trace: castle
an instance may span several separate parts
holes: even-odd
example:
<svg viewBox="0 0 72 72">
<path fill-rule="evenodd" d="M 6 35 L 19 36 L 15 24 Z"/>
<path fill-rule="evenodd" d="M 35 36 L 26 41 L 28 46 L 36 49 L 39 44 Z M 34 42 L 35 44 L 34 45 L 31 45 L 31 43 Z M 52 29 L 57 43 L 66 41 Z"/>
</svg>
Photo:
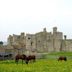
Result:
<svg viewBox="0 0 72 72">
<path fill-rule="evenodd" d="M 7 38 L 7 43 L 8 43 L 4 48 L 4 49 L 6 53 L 8 52 L 11 53 L 9 52 L 16 53 L 23 53 L 27 51 L 32 52 L 44 53 L 47 52 L 53 52 L 68 51 L 72 51 L 72 39 L 67 39 L 65 34 L 63 39 L 63 33 L 62 32 L 58 32 L 57 29 L 57 27 L 53 27 L 53 32 L 47 32 L 45 27 L 43 30 L 43 31 L 33 34 L 26 34 L 25 36 L 25 33 L 21 33 L 21 35 L 17 35 L 13 34 L 14 35 L 9 35 L 8 40 Z"/>
<path fill-rule="evenodd" d="M 21 33 L 21 35 L 17 35 L 13 34 L 13 36 L 9 35 L 8 40 L 8 45 L 10 45 L 14 47 L 15 48 L 21 49 L 19 48 L 30 51 L 45 52 L 52 52 L 57 51 L 55 52 L 64 51 L 72 51 L 72 39 L 66 39 L 66 35 L 64 35 L 64 40 L 63 37 L 63 33 L 62 32 L 58 32 L 57 29 L 57 27 L 53 27 L 53 32 L 51 33 L 52 32 L 47 32 L 45 27 L 42 32 L 39 32 L 35 34 L 26 34 L 26 35 L 25 37 L 25 33 Z"/>
</svg>

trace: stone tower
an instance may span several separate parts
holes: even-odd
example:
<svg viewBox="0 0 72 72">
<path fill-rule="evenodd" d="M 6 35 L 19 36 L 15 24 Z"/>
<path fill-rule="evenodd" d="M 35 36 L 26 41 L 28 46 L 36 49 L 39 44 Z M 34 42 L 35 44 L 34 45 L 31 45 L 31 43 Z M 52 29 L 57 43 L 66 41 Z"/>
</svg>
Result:
<svg viewBox="0 0 72 72">
<path fill-rule="evenodd" d="M 72 39 L 67 39 L 65 35 L 65 39 L 63 39 L 63 33 L 58 31 L 57 28 L 58 27 L 53 27 L 53 32 L 47 32 L 46 28 L 43 29 L 43 31 L 33 34 L 26 34 L 25 36 L 25 33 L 21 33 L 20 35 L 14 35 L 16 34 L 10 35 L 9 34 L 8 41 L 8 45 L 10 45 L 14 47 L 15 48 L 19 48 L 20 51 L 22 48 L 22 52 L 24 50 L 25 51 L 29 51 L 44 52 L 52 52 L 67 51 L 72 51 Z"/>
</svg>

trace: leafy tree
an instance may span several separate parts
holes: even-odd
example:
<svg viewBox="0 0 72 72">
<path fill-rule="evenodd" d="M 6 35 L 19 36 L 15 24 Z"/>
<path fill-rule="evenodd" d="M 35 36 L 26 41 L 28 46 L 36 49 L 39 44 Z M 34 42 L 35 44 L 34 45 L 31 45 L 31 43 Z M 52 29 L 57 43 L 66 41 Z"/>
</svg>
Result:
<svg viewBox="0 0 72 72">
<path fill-rule="evenodd" d="M 3 43 L 4 42 L 0 41 L 0 45 L 3 45 Z"/>
</svg>

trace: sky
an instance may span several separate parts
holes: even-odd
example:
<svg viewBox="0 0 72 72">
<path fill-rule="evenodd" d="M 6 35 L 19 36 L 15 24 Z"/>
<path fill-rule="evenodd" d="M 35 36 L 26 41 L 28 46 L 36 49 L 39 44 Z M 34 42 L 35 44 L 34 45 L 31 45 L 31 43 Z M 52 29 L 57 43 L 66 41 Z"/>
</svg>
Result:
<svg viewBox="0 0 72 72">
<path fill-rule="evenodd" d="M 67 38 L 70 38 L 71 40 L 72 36 L 72 0 L 0 0 L 0 41 L 7 41 L 8 36 L 11 35 L 15 34 L 19 35 L 21 32 L 30 33 L 32 34 L 33 32 L 33 34 L 38 32 L 43 31 L 43 28 L 46 28 L 48 32 L 52 32 L 53 29 L 51 28 L 56 27 L 58 28 L 58 31 L 63 32 L 64 35 L 67 35 Z"/>
</svg>

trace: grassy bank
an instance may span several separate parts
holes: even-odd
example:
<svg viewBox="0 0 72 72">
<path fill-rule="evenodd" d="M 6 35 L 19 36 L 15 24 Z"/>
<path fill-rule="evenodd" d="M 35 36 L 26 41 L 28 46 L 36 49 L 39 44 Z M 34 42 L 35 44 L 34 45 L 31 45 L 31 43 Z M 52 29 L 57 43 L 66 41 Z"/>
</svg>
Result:
<svg viewBox="0 0 72 72">
<path fill-rule="evenodd" d="M 54 58 L 38 59 L 37 58 L 36 62 L 30 62 L 28 65 L 24 63 L 23 65 L 20 59 L 19 64 L 16 64 L 14 60 L 10 60 L 9 62 L 9 60 L 5 61 L 0 61 L 0 72 L 72 72 L 72 59 L 68 59 L 65 63 L 65 61 L 57 61 L 56 57 L 62 55 L 63 55 L 67 56 L 72 57 L 72 53 L 70 52 L 53 52 L 55 53 L 50 53 L 46 54 L 46 58 L 47 57 L 51 56 L 49 57 L 54 56 Z"/>
<path fill-rule="evenodd" d="M 36 63 L 30 62 L 27 66 L 25 63 L 23 64 L 20 62 L 19 64 L 15 64 L 15 62 L 14 61 L 2 62 L 4 61 L 0 62 L 1 63 L 0 66 L 0 72 L 72 72 L 72 61 L 70 60 L 69 60 L 66 62 L 62 61 L 61 63 L 61 61 L 59 62 L 56 60 L 40 59 L 35 62 Z"/>
</svg>

